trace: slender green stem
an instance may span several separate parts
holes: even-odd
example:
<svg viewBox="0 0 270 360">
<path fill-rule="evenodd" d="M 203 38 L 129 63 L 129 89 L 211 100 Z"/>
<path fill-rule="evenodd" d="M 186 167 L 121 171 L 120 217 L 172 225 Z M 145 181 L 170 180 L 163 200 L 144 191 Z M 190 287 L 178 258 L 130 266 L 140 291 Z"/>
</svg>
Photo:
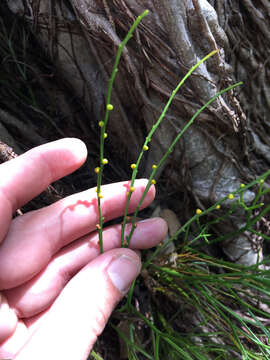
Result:
<svg viewBox="0 0 270 360">
<path fill-rule="evenodd" d="M 103 358 L 93 350 L 92 350 L 90 354 L 95 360 L 103 360 Z"/>
<path fill-rule="evenodd" d="M 160 360 L 159 353 L 160 336 L 161 335 L 157 334 L 154 339 L 154 352 L 155 360 Z M 153 335 L 154 337 L 154 333 L 153 331 Z"/>
<path fill-rule="evenodd" d="M 128 245 L 133 234 L 136 227 L 136 218 L 144 199 L 145 199 L 146 195 L 149 190 L 156 173 L 159 167 L 161 167 L 168 157 L 172 152 L 175 146 L 179 140 L 182 136 L 193 123 L 203 110 L 206 108 L 220 96 L 225 93 L 242 84 L 242 82 L 239 82 L 226 88 L 220 91 L 207 102 L 199 109 L 195 113 L 192 117 L 175 138 L 164 155 L 163 156 L 157 165 L 157 166 L 152 172 L 149 178 L 149 180 L 142 196 L 138 204 L 132 219 L 132 227 L 130 232 L 126 240 Z M 193 218 L 190 219 L 193 220 Z"/>
<path fill-rule="evenodd" d="M 100 166 L 94 170 L 97 172 L 97 197 L 99 220 L 99 224 L 97 225 L 99 237 L 99 241 L 100 253 L 103 253 L 103 235 L 102 237 L 104 219 L 102 215 L 101 203 L 102 195 L 101 190 L 102 176 L 104 167 L 108 162 L 108 160 L 104 158 L 104 141 L 107 135 L 106 133 L 106 129 L 109 117 L 109 113 L 113 110 L 113 105 L 111 105 L 111 95 L 113 86 L 118 69 L 118 65 L 124 48 L 127 43 L 132 36 L 133 33 L 138 26 L 141 21 L 149 12 L 150 11 L 146 10 L 142 14 L 138 16 L 131 27 L 126 36 L 119 46 L 117 52 L 111 76 L 109 80 L 106 101 L 106 110 L 104 120 L 98 123 L 101 128 L 100 137 Z"/>
<path fill-rule="evenodd" d="M 117 327 L 112 324 L 111 325 L 112 327 L 119 335 L 125 342 L 128 345 L 126 346 L 131 346 L 133 348 L 138 352 L 145 356 L 146 359 L 154 360 L 154 357 L 150 355 L 141 347 L 134 342 L 131 342 L 129 338 Z"/>
<path fill-rule="evenodd" d="M 165 116 L 175 96 L 183 84 L 198 67 L 209 58 L 216 54 L 220 50 L 214 50 L 208 54 L 202 59 L 195 64 L 185 75 L 178 84 L 176 88 L 172 91 L 171 95 L 160 116 L 148 134 L 143 145 L 133 170 L 131 179 L 130 184 L 130 188 L 133 188 L 137 174 L 140 163 L 143 156 L 144 152 L 148 150 L 148 143 L 150 142 L 153 135 L 161 123 Z M 125 241 L 124 236 L 125 228 L 127 221 L 128 210 L 130 201 L 132 194 L 131 190 L 127 194 L 127 200 L 123 220 L 121 232 L 121 245 L 126 247 L 129 245 L 129 241 Z"/>
<path fill-rule="evenodd" d="M 223 202 L 227 200 L 227 197 L 225 197 L 212 206 L 207 209 L 200 215 L 195 215 L 190 219 L 180 228 L 176 232 L 172 237 L 165 242 L 162 246 L 158 247 L 148 260 L 143 266 L 143 268 L 146 268 L 158 254 L 161 250 L 167 246 L 170 242 L 178 238 L 178 237 L 182 232 L 186 232 L 189 228 L 193 221 L 199 216 L 204 216 L 217 209 L 217 206 L 220 206 Z M 227 234 L 222 235 L 212 241 L 209 242 L 209 245 L 222 241 L 242 233 L 247 230 L 256 233 L 251 227 L 253 225 L 263 216 L 269 212 L 270 206 L 264 208 L 260 213 L 247 224 L 241 228 L 236 231 L 233 231 Z M 270 169 L 256 179 L 251 182 L 244 187 L 242 187 L 231 193 L 234 195 L 241 194 L 248 189 L 259 183 L 262 179 L 266 179 L 270 174 Z M 214 224 L 225 219 L 230 212 L 229 209 L 226 214 L 208 223 L 209 226 Z M 188 250 L 190 243 L 183 242 L 182 251 Z M 262 234 L 262 238 L 266 236 Z"/>
</svg>

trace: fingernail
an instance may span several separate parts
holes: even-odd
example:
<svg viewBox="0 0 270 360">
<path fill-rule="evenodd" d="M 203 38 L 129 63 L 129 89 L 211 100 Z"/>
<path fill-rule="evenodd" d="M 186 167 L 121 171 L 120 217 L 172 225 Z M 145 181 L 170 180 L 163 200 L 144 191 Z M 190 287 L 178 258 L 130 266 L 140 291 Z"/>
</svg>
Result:
<svg viewBox="0 0 270 360">
<path fill-rule="evenodd" d="M 122 293 L 126 293 L 128 290 L 133 280 L 136 278 L 140 271 L 141 266 L 140 262 L 133 258 L 129 257 L 125 255 L 121 255 L 121 256 L 115 259 L 109 266 L 107 271 L 110 278 L 115 287 Z"/>
</svg>

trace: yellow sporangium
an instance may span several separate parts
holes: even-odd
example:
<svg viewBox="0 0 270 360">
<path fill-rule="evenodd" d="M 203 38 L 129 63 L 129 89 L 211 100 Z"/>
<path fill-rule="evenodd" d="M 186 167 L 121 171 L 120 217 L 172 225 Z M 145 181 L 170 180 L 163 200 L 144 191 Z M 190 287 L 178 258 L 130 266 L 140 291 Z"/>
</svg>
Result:
<svg viewBox="0 0 270 360">
<path fill-rule="evenodd" d="M 202 210 L 200 209 L 196 209 L 196 214 L 198 215 L 202 214 Z"/>
<path fill-rule="evenodd" d="M 107 107 L 106 107 L 108 111 L 112 111 L 114 107 L 113 106 L 112 104 L 107 104 Z"/>
<path fill-rule="evenodd" d="M 104 126 L 104 122 L 103 121 L 99 121 L 99 123 L 98 123 L 100 127 L 103 127 Z"/>
<path fill-rule="evenodd" d="M 103 160 L 102 158 L 102 164 L 104 165 L 108 164 L 108 159 L 104 158 Z"/>
<path fill-rule="evenodd" d="M 151 184 L 155 185 L 156 184 L 156 180 L 154 179 L 152 179 L 151 182 Z"/>
<path fill-rule="evenodd" d="M 231 200 L 235 199 L 234 198 L 234 195 L 232 194 L 228 194 L 227 198 Z"/>
<path fill-rule="evenodd" d="M 135 191 L 135 187 L 133 186 L 130 187 L 130 192 L 134 192 Z"/>
<path fill-rule="evenodd" d="M 130 165 L 131 169 L 136 169 L 136 163 L 135 165 L 134 163 Z"/>
<path fill-rule="evenodd" d="M 97 175 L 100 171 L 100 167 L 96 167 L 94 170 L 94 171 Z"/>
<path fill-rule="evenodd" d="M 146 151 L 150 148 L 146 145 L 144 145 L 143 148 L 144 151 Z"/>
<path fill-rule="evenodd" d="M 153 164 L 152 167 L 152 168 L 154 171 L 157 167 L 157 165 Z"/>
</svg>

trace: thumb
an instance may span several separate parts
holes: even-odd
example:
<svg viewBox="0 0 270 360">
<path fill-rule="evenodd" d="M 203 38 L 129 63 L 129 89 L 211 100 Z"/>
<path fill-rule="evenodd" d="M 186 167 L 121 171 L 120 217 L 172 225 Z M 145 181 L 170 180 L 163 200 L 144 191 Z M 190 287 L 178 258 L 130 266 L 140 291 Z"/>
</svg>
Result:
<svg viewBox="0 0 270 360">
<path fill-rule="evenodd" d="M 16 358 L 16 360 L 49 359 L 86 360 L 97 338 L 103 330 L 115 306 L 127 291 L 132 282 L 140 272 L 141 263 L 138 255 L 133 250 L 121 248 L 109 251 L 99 256 L 85 267 L 70 281 L 52 306 L 47 316 L 41 326 L 35 333 Z"/>
</svg>

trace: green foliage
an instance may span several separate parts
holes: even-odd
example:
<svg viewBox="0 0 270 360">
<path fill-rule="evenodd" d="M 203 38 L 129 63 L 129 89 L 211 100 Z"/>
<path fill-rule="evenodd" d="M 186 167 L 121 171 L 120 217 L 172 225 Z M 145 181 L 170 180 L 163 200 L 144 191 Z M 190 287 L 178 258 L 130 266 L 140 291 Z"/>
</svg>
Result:
<svg viewBox="0 0 270 360">
<path fill-rule="evenodd" d="M 270 355 L 269 335 L 270 301 L 269 258 L 252 266 L 245 266 L 222 260 L 206 254 L 213 244 L 234 236 L 238 232 L 231 232 L 217 237 L 213 231 L 213 225 L 225 220 L 240 208 L 244 208 L 246 215 L 246 224 L 239 232 L 248 231 L 269 241 L 269 237 L 253 229 L 254 225 L 270 210 L 270 206 L 265 206 L 262 201 L 269 189 L 263 187 L 264 182 L 270 174 L 270 170 L 246 186 L 242 184 L 236 191 L 204 211 L 196 211 L 193 217 L 185 224 L 165 243 L 159 247 L 155 251 L 143 265 L 144 271 L 144 278 L 150 278 L 153 284 L 151 290 L 153 298 L 161 303 L 152 309 L 151 321 L 136 310 L 132 304 L 132 287 L 126 305 L 119 311 L 127 311 L 146 323 L 153 333 L 154 339 L 158 339 L 158 348 L 155 341 L 149 353 L 158 355 L 152 356 L 153 359 L 258 359 L 269 359 Z M 169 242 L 176 239 L 180 242 L 173 259 L 159 255 Z M 244 204 L 243 195 L 248 189 L 254 191 L 256 195 L 251 205 Z M 174 309 L 178 309 L 173 316 L 164 309 L 164 301 Z M 227 205 L 229 198 L 231 205 Z M 182 321 L 183 325 L 178 324 Z"/>
<path fill-rule="evenodd" d="M 180 297 L 185 305 L 180 309 L 178 314 L 180 318 L 187 309 L 197 317 L 191 325 L 188 334 L 173 330 L 171 332 L 177 344 L 181 345 L 181 349 L 186 351 L 186 355 L 192 355 L 191 359 L 231 359 L 234 353 L 241 354 L 241 359 L 268 359 L 270 354 L 270 348 L 268 344 L 269 332 L 269 298 L 270 292 L 269 271 L 261 266 L 254 266 L 246 267 L 213 258 L 191 248 L 186 252 L 178 254 L 176 263 L 172 266 L 151 265 L 149 270 L 160 285 L 155 291 L 169 293 L 171 296 Z M 167 334 L 167 330 L 164 325 L 164 321 L 168 327 L 174 319 L 158 321 L 160 329 Z"/>
<path fill-rule="evenodd" d="M 163 120 L 176 94 L 184 83 L 197 68 L 199 66 L 209 58 L 217 53 L 219 50 L 214 50 L 207 55 L 193 66 L 187 73 L 172 92 L 170 97 L 160 116 L 150 131 L 146 138 L 139 155 L 136 164 L 131 164 L 132 174 L 129 189 L 127 193 L 127 199 L 121 233 L 121 247 L 125 246 L 128 247 L 132 236 L 136 226 L 136 219 L 140 208 L 146 195 L 149 190 L 151 185 L 156 183 L 154 177 L 158 170 L 168 158 L 177 143 L 183 135 L 193 123 L 203 110 L 209 106 L 213 102 L 222 94 L 242 84 L 242 82 L 237 83 L 226 88 L 220 91 L 198 110 L 195 113 L 190 120 L 177 135 L 158 164 L 153 164 L 152 171 L 147 185 L 139 203 L 135 211 L 132 221 L 132 227 L 129 235 L 124 240 L 124 232 L 127 221 L 128 208 L 133 191 L 135 190 L 134 185 L 139 166 L 145 151 L 150 150 L 148 145 L 153 135 Z M 102 238 L 103 226 L 103 218 L 101 208 L 101 200 L 103 197 L 101 190 L 102 177 L 104 166 L 108 164 L 107 158 L 104 158 L 104 141 L 107 137 L 106 129 L 109 117 L 109 113 L 113 110 L 113 106 L 111 103 L 111 94 L 117 71 L 117 67 L 119 63 L 121 55 L 125 46 L 142 19 L 148 14 L 148 10 L 145 10 L 135 21 L 124 39 L 118 48 L 113 68 L 108 87 L 106 103 L 106 109 L 104 121 L 99 121 L 99 125 L 101 129 L 100 134 L 100 165 L 93 170 L 97 173 L 97 195 L 99 218 L 99 223 L 98 228 L 100 252 L 103 253 L 103 242 Z"/>
<path fill-rule="evenodd" d="M 148 288 L 154 300 L 152 307 L 144 314 L 134 306 L 133 298 L 135 283 L 131 287 L 126 302 L 118 312 L 132 318 L 128 334 L 122 332 L 117 326 L 113 326 L 126 345 L 129 359 L 169 359 L 196 359 L 200 360 L 217 359 L 270 359 L 269 332 L 270 314 L 269 310 L 270 302 L 269 260 L 260 263 L 259 254 L 257 265 L 245 266 L 215 258 L 209 249 L 217 243 L 234 237 L 244 232 L 248 232 L 269 241 L 270 237 L 257 231 L 255 224 L 270 211 L 270 205 L 264 205 L 263 200 L 270 190 L 264 186 L 264 181 L 270 174 L 270 170 L 247 185 L 242 184 L 238 189 L 208 208 L 194 210 L 194 215 L 169 239 L 155 250 L 143 264 L 143 279 L 149 283 Z M 144 153 L 149 150 L 151 138 L 163 119 L 174 97 L 185 81 L 197 67 L 218 51 L 213 51 L 191 68 L 172 93 L 163 111 L 146 138 L 136 163 L 131 165 L 132 173 L 122 228 L 121 245 L 128 246 L 135 227 L 136 219 L 140 207 L 151 185 L 156 183 L 155 176 L 159 168 L 164 163 L 183 134 L 193 123 L 199 114 L 219 96 L 241 84 L 237 83 L 219 92 L 197 111 L 178 134 L 158 164 L 153 164 L 152 171 L 148 183 L 132 219 L 132 228 L 128 237 L 124 239 L 124 231 L 127 220 L 127 211 L 132 194 L 138 169 Z M 121 54 L 126 43 L 147 12 L 146 10 L 134 23 L 127 36 L 119 47 L 109 83 L 105 119 L 99 123 L 101 129 L 100 142 L 100 165 L 94 170 L 97 174 L 97 193 L 99 213 L 99 237 L 100 251 L 103 252 L 102 234 L 103 220 L 100 206 L 102 197 L 101 187 L 103 168 L 109 162 L 104 156 L 104 140 L 107 136 L 106 129 L 110 111 L 112 111 L 111 94 Z M 246 222 L 241 228 L 222 235 L 215 235 L 215 226 L 227 220 L 240 209 L 246 214 Z M 136 340 L 136 322 L 146 327 L 152 340 L 144 346 Z M 173 260 L 161 254 L 167 244 L 176 239 L 179 244 Z M 251 204 L 245 204 L 243 194 L 249 189 L 257 193 Z M 164 309 L 164 302 L 169 306 Z"/>
<path fill-rule="evenodd" d="M 99 227 L 98 225 L 100 253 L 103 253 L 103 241 L 102 237 L 103 227 L 103 218 L 101 210 L 101 201 L 102 197 L 101 190 L 102 175 L 104 167 L 109 161 L 104 161 L 104 153 L 104 141 L 107 137 L 106 128 L 109 117 L 109 113 L 113 110 L 113 106 L 111 103 L 111 94 L 114 81 L 118 70 L 117 67 L 119 63 L 121 55 L 125 46 L 129 40 L 142 19 L 147 15 L 149 11 L 145 10 L 140 16 L 138 16 L 134 23 L 127 34 L 125 38 L 120 45 L 117 52 L 116 57 L 113 68 L 111 77 L 110 78 L 108 87 L 106 103 L 106 111 L 104 121 L 99 122 L 99 126 L 101 127 L 100 140 L 100 166 L 94 169 L 97 174 L 97 194 L 99 217 Z"/>
</svg>

